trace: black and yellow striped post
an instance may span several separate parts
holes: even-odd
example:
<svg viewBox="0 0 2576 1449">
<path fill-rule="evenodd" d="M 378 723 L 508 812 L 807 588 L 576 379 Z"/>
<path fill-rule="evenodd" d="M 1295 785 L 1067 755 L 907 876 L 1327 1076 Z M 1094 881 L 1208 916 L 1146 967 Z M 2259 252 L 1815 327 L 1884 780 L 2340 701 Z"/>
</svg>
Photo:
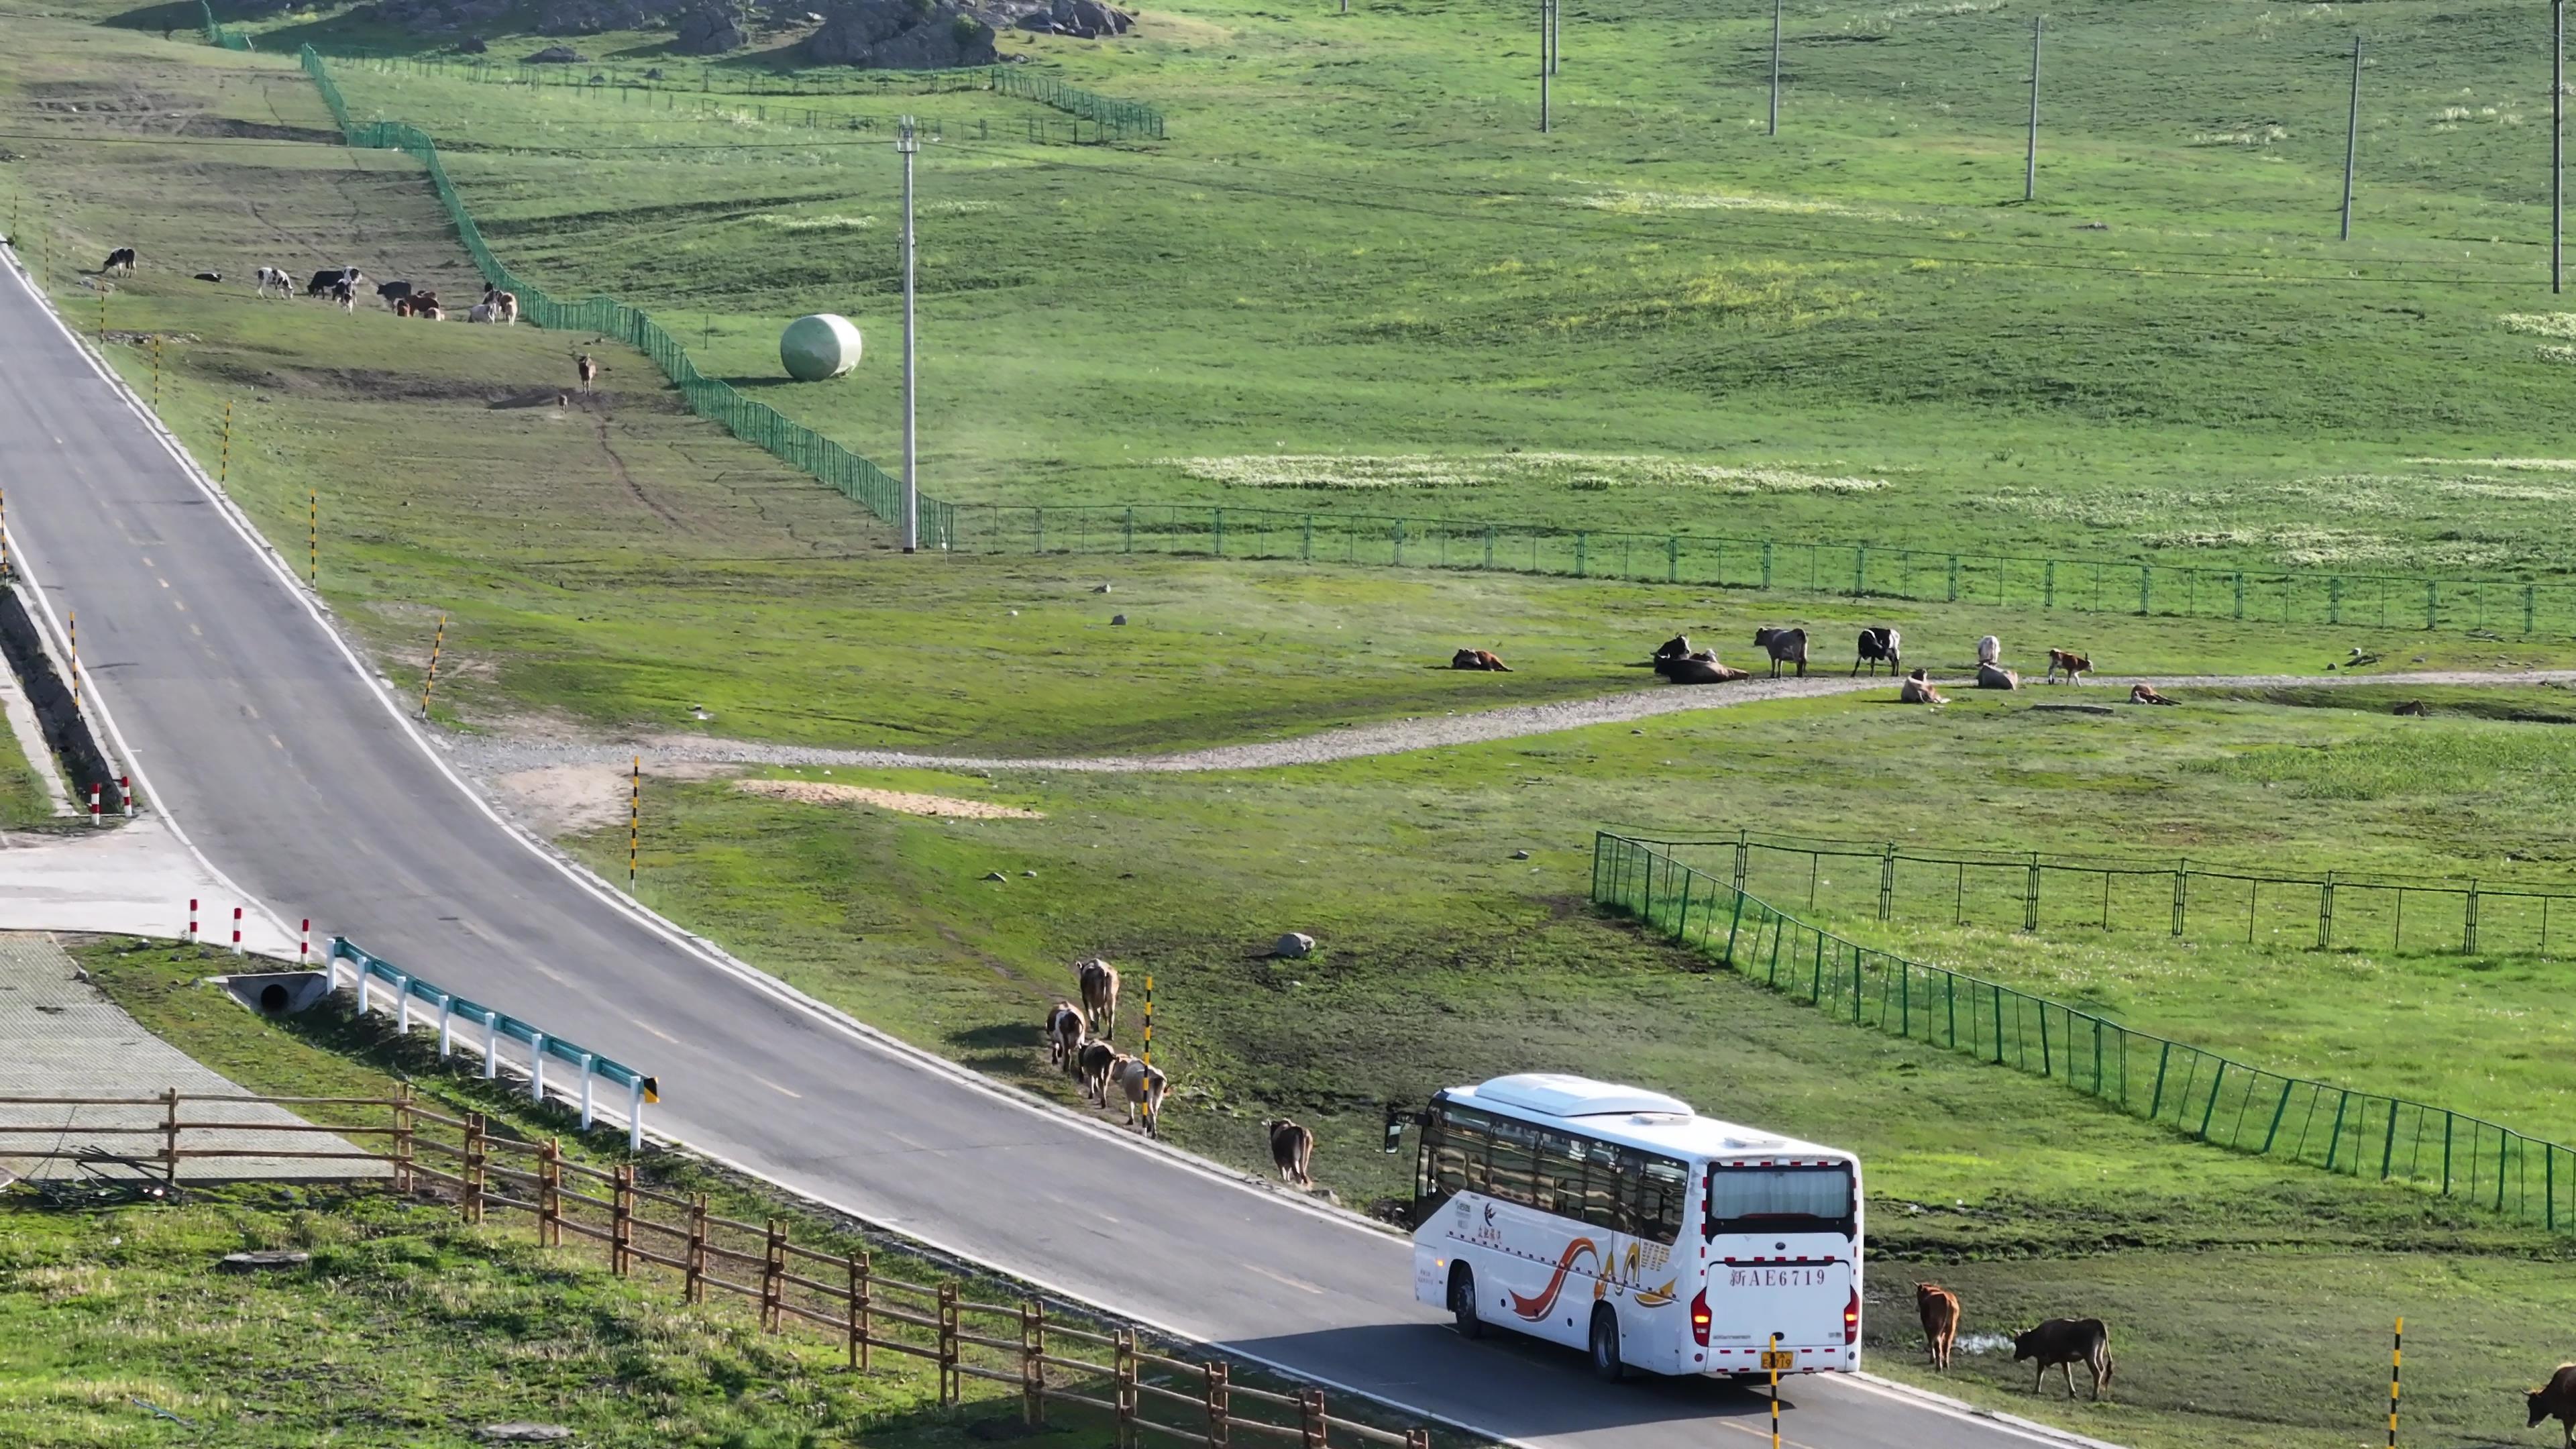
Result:
<svg viewBox="0 0 2576 1449">
<path fill-rule="evenodd" d="M 230 444 L 231 446 L 233 403 L 228 400 L 225 405 L 221 433 L 221 447 L 219 463 L 219 487 L 228 483 Z"/>
<path fill-rule="evenodd" d="M 2403 1319 L 2401 1315 L 2395 1321 L 2392 1343 L 2392 1359 L 2387 1443 L 2390 1449 L 2395 1449 L 2398 1442 L 2398 1420 L 2402 1358 Z"/>
<path fill-rule="evenodd" d="M 1765 1356 L 1769 1377 L 1769 1407 L 1772 1449 L 1780 1449 L 1781 1443 L 1778 1390 L 1779 1379 L 1778 1352 L 1779 1335 L 1775 1332 L 1769 1336 L 1769 1351 Z"/>
<path fill-rule="evenodd" d="M 433 652 L 428 665 L 420 708 L 420 718 L 427 719 L 436 676 L 443 649 L 443 641 L 445 618 L 443 613 L 439 619 L 433 646 Z"/>
<path fill-rule="evenodd" d="M 152 408 L 157 417 L 161 410 L 164 337 L 156 331 L 151 340 L 153 375 Z"/>
<path fill-rule="evenodd" d="M 630 896 L 635 895 L 640 851 L 640 754 L 634 757 L 630 777 L 630 863 L 629 878 Z"/>
<path fill-rule="evenodd" d="M 1153 1005 L 1153 975 L 1148 973 L 1145 980 L 1142 1050 L 1141 1054 L 1143 1062 L 1148 1066 L 1152 1065 Z"/>
<path fill-rule="evenodd" d="M 308 587 L 318 590 L 318 489 L 308 491 Z"/>
<path fill-rule="evenodd" d="M 77 716 L 81 705 L 81 678 L 77 642 L 77 611 L 67 611 L 67 626 L 71 695 Z"/>
</svg>

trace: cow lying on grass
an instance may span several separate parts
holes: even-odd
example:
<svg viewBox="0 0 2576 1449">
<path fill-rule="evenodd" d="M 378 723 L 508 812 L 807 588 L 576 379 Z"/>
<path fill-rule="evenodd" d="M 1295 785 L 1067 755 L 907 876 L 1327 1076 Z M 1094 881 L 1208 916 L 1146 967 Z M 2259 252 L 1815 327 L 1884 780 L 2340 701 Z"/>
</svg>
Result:
<svg viewBox="0 0 2576 1449">
<path fill-rule="evenodd" d="M 1900 696 L 1901 702 L 1912 705 L 1943 705 L 1950 701 L 1930 684 L 1924 669 L 1917 668 L 1904 680 Z"/>
<path fill-rule="evenodd" d="M 1453 656 L 1451 667 L 1457 670 L 1474 670 L 1492 672 L 1511 672 L 1508 666 L 1490 651 L 1476 649 L 1459 649 Z"/>
</svg>

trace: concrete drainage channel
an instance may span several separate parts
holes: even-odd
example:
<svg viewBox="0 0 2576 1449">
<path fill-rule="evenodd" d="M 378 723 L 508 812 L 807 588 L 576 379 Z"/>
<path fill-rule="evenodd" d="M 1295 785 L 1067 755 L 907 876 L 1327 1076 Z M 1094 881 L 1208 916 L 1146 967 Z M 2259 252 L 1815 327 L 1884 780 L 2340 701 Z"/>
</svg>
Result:
<svg viewBox="0 0 2576 1449">
<path fill-rule="evenodd" d="M 28 761 L 39 772 L 50 772 L 57 763 L 72 785 L 73 814 L 88 810 L 98 820 L 130 813 L 125 780 L 102 747 L 81 703 L 67 681 L 74 667 L 59 661 L 47 638 L 30 615 L 14 578 L 0 584 L 0 656 L 4 656 L 34 717 L 47 756 Z"/>
</svg>

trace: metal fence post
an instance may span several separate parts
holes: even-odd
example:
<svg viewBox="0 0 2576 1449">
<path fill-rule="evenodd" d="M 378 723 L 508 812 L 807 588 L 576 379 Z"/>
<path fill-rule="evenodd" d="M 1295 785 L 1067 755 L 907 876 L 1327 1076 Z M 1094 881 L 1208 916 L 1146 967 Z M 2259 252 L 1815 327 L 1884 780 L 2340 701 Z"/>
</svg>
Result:
<svg viewBox="0 0 2576 1449">
<path fill-rule="evenodd" d="M 1897 846 L 1891 842 L 1886 845 L 1882 861 L 1878 909 L 1878 919 L 1883 922 L 1892 920 L 1892 899 L 1895 877 Z"/>
<path fill-rule="evenodd" d="M 1301 555 L 1301 560 L 1311 562 L 1313 555 L 1314 523 L 1313 515 L 1311 513 L 1304 516 L 1303 541 Z"/>
<path fill-rule="evenodd" d="M 2465 953 L 2474 954 L 2478 951 L 2478 921 L 2480 893 L 2477 878 L 2471 878 L 2464 902 L 2464 922 L 2463 949 Z"/>
<path fill-rule="evenodd" d="M 1134 550 L 1134 507 L 1130 505 L 1124 509 L 1122 552 L 1132 554 Z"/>
<path fill-rule="evenodd" d="M 1220 506 L 1212 509 L 1212 554 L 1222 559 L 1224 544 L 1224 509 Z"/>
<path fill-rule="evenodd" d="M 2043 609 L 2054 609 L 2054 587 L 2056 568 L 2056 560 L 2050 559 L 2044 561 L 2043 581 Z"/>
<path fill-rule="evenodd" d="M 2151 566 L 2142 565 L 2139 570 L 2138 614 L 2143 617 L 2151 613 Z"/>
<path fill-rule="evenodd" d="M 1761 563 L 1761 588 L 1767 591 L 1773 586 L 1774 546 L 1771 540 L 1765 539 L 1762 544 Z"/>
<path fill-rule="evenodd" d="M 2320 894 L 2317 949 L 2322 950 L 2330 949 L 2336 871 L 2329 869 Z"/>
<path fill-rule="evenodd" d="M 2172 934 L 2177 939 L 2184 935 L 2187 916 L 2187 896 L 2188 866 L 2187 857 L 2178 859 L 2173 875 Z"/>
<path fill-rule="evenodd" d="M 2025 910 L 2024 931 L 2035 932 L 2038 928 L 2038 914 L 2041 868 L 2038 852 L 2032 852 L 2026 875 L 2025 888 Z"/>
</svg>

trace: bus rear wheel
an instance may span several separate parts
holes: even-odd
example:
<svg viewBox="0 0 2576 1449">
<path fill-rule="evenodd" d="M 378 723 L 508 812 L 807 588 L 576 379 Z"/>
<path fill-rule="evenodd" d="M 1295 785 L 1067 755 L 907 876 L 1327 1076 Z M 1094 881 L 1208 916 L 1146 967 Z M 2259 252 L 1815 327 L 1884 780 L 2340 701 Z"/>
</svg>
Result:
<svg viewBox="0 0 2576 1449">
<path fill-rule="evenodd" d="M 1452 1270 L 1449 1286 L 1449 1304 L 1453 1312 L 1456 1330 L 1464 1338 L 1479 1339 L 1485 1336 L 1485 1327 L 1477 1311 L 1475 1280 L 1471 1269 L 1461 1263 Z"/>
<path fill-rule="evenodd" d="M 1615 1312 L 1608 1304 L 1596 1305 L 1591 1324 L 1589 1338 L 1591 1366 L 1596 1377 L 1605 1382 L 1619 1383 L 1625 1376 L 1625 1367 L 1621 1353 L 1619 1328 Z"/>
</svg>

